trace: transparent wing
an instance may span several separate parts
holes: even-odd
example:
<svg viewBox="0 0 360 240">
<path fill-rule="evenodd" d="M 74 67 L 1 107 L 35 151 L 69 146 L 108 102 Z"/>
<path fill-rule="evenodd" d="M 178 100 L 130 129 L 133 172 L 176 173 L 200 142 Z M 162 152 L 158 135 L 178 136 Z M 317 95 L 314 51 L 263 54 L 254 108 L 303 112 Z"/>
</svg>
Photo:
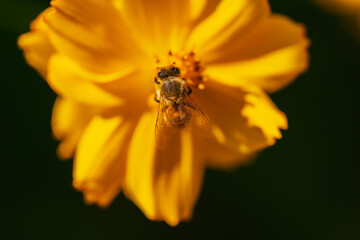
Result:
<svg viewBox="0 0 360 240">
<path fill-rule="evenodd" d="M 185 93 L 185 96 L 184 96 L 187 107 L 188 113 L 187 112 L 188 117 L 188 121 L 186 126 L 192 130 L 193 131 L 200 134 L 202 136 L 206 137 L 210 137 L 212 134 L 212 129 L 211 124 L 209 120 L 203 112 L 195 103 L 188 94 Z"/>
<path fill-rule="evenodd" d="M 171 125 L 169 121 L 167 120 L 166 111 L 168 107 L 165 101 L 162 97 L 160 97 L 160 101 L 158 111 L 157 119 L 155 129 L 155 138 L 156 146 L 160 149 L 165 149 L 169 143 L 171 139 L 178 129 L 178 127 Z"/>
</svg>

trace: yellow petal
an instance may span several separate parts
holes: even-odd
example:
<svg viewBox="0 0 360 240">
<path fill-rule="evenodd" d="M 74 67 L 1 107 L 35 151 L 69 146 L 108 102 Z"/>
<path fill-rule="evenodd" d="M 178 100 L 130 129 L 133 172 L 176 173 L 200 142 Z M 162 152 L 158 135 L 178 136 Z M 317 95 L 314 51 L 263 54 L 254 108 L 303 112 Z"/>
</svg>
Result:
<svg viewBox="0 0 360 240">
<path fill-rule="evenodd" d="M 156 117 L 156 112 L 152 112 L 144 115 L 140 121 L 135 132 L 130 145 L 127 164 L 125 193 L 129 197 L 140 207 L 147 217 L 153 220 L 164 220 L 170 225 L 177 225 L 179 221 L 191 218 L 194 205 L 198 197 L 203 175 L 203 164 L 199 157 L 195 152 L 193 139 L 190 133 L 186 131 L 182 131 L 176 136 L 165 150 L 159 150 L 155 148 L 154 129 Z"/>
<path fill-rule="evenodd" d="M 67 56 L 80 64 L 85 68 L 101 73 L 111 73 L 119 71 L 119 69 L 124 69 L 131 68 L 146 57 L 140 57 L 138 48 L 128 29 L 123 22 L 119 12 L 107 1 L 103 0 L 91 0 L 87 1 L 75 0 L 57 0 L 51 2 L 53 9 L 47 13 L 44 17 L 49 29 L 49 37 L 54 47 L 58 52 Z"/>
<path fill-rule="evenodd" d="M 267 0 L 224 0 L 219 2 L 215 10 L 212 14 L 208 17 L 196 28 L 192 32 L 188 41 L 187 45 L 190 50 L 194 49 L 199 55 L 204 56 L 204 54 L 210 52 L 223 43 L 234 34 L 239 34 L 244 35 L 255 26 L 270 14 L 270 9 Z"/>
<path fill-rule="evenodd" d="M 253 162 L 254 156 L 256 154 L 249 154 L 243 153 L 232 147 L 226 144 L 226 136 L 224 136 L 222 131 L 216 126 L 213 126 L 213 134 L 216 135 L 215 138 L 203 138 L 198 140 L 199 145 L 198 149 L 202 154 L 202 158 L 206 160 L 206 166 L 217 169 L 223 169 L 227 170 L 244 165 L 247 165 Z"/>
<path fill-rule="evenodd" d="M 208 5 L 208 0 L 200 0 L 196 1 L 189 1 L 189 17 L 191 20 L 195 20 L 198 19 Z"/>
<path fill-rule="evenodd" d="M 360 9 L 360 2 L 357 0 L 314 0 L 314 2 L 316 2 L 320 4 L 326 8 L 337 13 L 347 14 L 356 12 L 357 10 L 359 13 Z"/>
<path fill-rule="evenodd" d="M 184 0 L 180 1 L 176 0 L 159 0 L 155 1 L 143 0 L 139 0 L 135 1 L 131 0 L 124 0 L 121 4 L 117 3 L 120 1 L 113 1 L 114 3 L 122 13 L 124 17 L 135 32 L 136 39 L 140 39 L 141 40 L 140 44 L 152 55 L 156 54 L 160 57 L 170 51 L 178 51 L 182 49 L 186 38 L 194 22 L 201 14 L 206 5 L 206 0 L 200 0 L 195 1 L 189 0 Z"/>
<path fill-rule="evenodd" d="M 233 39 L 221 48 L 214 59 L 206 58 L 207 68 L 204 73 L 224 84 L 232 86 L 245 86 L 249 84 L 254 84 L 270 92 L 275 91 L 287 85 L 298 75 L 306 70 L 308 66 L 308 54 L 307 50 L 309 43 L 305 35 L 305 30 L 303 26 L 295 23 L 286 17 L 275 15 L 268 20 L 259 25 L 256 29 L 246 36 L 237 39 Z"/>
<path fill-rule="evenodd" d="M 21 35 L 18 40 L 18 44 L 20 48 L 24 51 L 25 58 L 29 65 L 33 67 L 44 77 L 46 76 L 48 63 L 50 57 L 55 51 L 50 42 L 47 35 L 47 27 L 43 21 L 43 15 L 49 10 L 46 10 L 41 14 L 32 22 L 31 27 L 31 32 Z"/>
<path fill-rule="evenodd" d="M 231 88 L 211 81 L 207 81 L 207 88 L 200 93 L 194 96 L 194 98 L 200 107 L 210 119 L 214 129 L 214 136 L 219 143 L 237 151 L 242 154 L 248 155 L 274 144 L 276 139 L 281 139 L 281 134 L 280 129 L 287 129 L 287 120 L 284 114 L 276 108 L 267 95 L 261 90 L 256 87 L 243 89 Z"/>
<path fill-rule="evenodd" d="M 61 159 L 67 159 L 71 158 L 75 154 L 75 150 L 84 130 L 89 122 L 93 116 L 97 111 L 97 109 L 87 106 L 75 103 L 66 99 L 58 98 L 57 99 L 54 105 L 51 124 L 53 132 L 55 138 L 61 141 L 58 150 L 58 154 Z"/>
<path fill-rule="evenodd" d="M 152 190 L 152 179 L 153 159 L 155 154 L 154 139 L 155 138 L 154 133 L 156 115 L 148 113 L 143 115 L 138 124 L 130 145 L 126 169 L 126 183 L 124 191 L 143 211 L 148 217 L 154 218 L 157 217 L 154 200 L 154 194 Z M 140 206 L 138 205 L 142 198 L 143 200 Z M 141 179 L 146 179 L 149 181 L 144 181 Z"/>
<path fill-rule="evenodd" d="M 273 145 L 276 139 L 281 139 L 282 135 L 281 134 L 280 129 L 287 129 L 288 127 L 287 119 L 284 113 L 280 112 L 267 94 L 260 89 L 255 87 L 253 88 L 248 88 L 246 93 L 245 100 L 246 104 L 242 110 L 242 114 L 248 119 L 247 123 L 249 127 L 257 127 L 261 129 L 265 136 L 267 136 L 267 142 L 269 145 Z"/>
<path fill-rule="evenodd" d="M 91 121 L 85 131 L 79 143 L 74 161 L 73 183 L 74 187 L 84 193 L 85 200 L 89 203 L 95 203 L 101 206 L 108 206 L 119 192 L 123 183 L 125 173 L 126 157 L 126 153 L 129 143 L 129 139 L 134 128 L 134 124 L 130 121 L 125 120 L 119 116 L 105 118 L 100 116 L 95 116 Z"/>
<path fill-rule="evenodd" d="M 79 72 L 80 66 L 73 62 L 69 59 L 59 54 L 56 54 L 51 57 L 49 64 L 49 70 L 47 78 L 49 84 L 59 95 L 72 101 L 75 101 L 86 105 L 95 106 L 115 106 L 120 105 L 122 101 L 119 96 L 112 94 L 108 91 L 104 90 L 100 85 L 92 82 L 88 79 L 84 79 L 82 75 Z"/>
</svg>

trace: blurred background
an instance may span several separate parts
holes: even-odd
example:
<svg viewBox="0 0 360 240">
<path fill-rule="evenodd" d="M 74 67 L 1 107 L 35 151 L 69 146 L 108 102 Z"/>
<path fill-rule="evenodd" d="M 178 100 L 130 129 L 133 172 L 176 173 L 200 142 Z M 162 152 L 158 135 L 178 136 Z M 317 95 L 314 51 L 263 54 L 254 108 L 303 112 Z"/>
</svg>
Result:
<svg viewBox="0 0 360 240">
<path fill-rule="evenodd" d="M 16 45 L 16 39 L 20 34 L 28 31 L 30 21 L 49 5 L 49 0 L 0 0 L 0 38 L 1 100 L 2 142 L 0 150 L 2 187 L 0 215 L 1 223 L 1 239 L 268 239 L 338 239 L 345 240 L 360 239 L 360 159 L 359 155 L 360 117 L 359 99 L 360 63 L 360 41 L 354 37 L 359 29 L 349 27 L 343 17 L 328 13 L 310 1 L 304 0 L 269 0 L 274 12 L 285 14 L 307 26 L 308 36 L 312 40 L 310 69 L 287 88 L 271 96 L 279 108 L 286 113 L 289 120 L 289 130 L 284 132 L 283 137 L 275 146 L 262 152 L 253 164 L 228 172 L 207 170 L 201 195 L 195 209 L 193 220 L 173 228 L 164 223 L 148 221 L 139 209 L 121 194 L 108 209 L 104 210 L 94 206 L 85 206 L 81 194 L 72 188 L 72 161 L 63 162 L 57 159 L 55 152 L 57 143 L 52 136 L 50 126 L 52 105 L 56 96 L 41 77 L 26 64 L 21 52 Z"/>
</svg>

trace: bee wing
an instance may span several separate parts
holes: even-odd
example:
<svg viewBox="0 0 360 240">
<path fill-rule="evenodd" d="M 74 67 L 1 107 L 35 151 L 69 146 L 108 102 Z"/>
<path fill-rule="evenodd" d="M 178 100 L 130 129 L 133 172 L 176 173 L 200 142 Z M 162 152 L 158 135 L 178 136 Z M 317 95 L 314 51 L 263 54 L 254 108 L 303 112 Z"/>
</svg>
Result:
<svg viewBox="0 0 360 240">
<path fill-rule="evenodd" d="M 211 124 L 208 118 L 207 117 L 191 98 L 188 94 L 185 93 L 185 99 L 187 107 L 188 115 L 188 120 L 187 127 L 205 137 L 210 137 L 212 134 L 212 129 Z"/>
<path fill-rule="evenodd" d="M 162 97 L 160 97 L 160 101 L 158 111 L 157 119 L 155 129 L 155 138 L 156 146 L 160 149 L 165 149 L 169 143 L 172 137 L 176 132 L 177 131 L 177 127 L 173 126 L 167 121 L 166 110 L 168 107 L 165 101 Z"/>
</svg>

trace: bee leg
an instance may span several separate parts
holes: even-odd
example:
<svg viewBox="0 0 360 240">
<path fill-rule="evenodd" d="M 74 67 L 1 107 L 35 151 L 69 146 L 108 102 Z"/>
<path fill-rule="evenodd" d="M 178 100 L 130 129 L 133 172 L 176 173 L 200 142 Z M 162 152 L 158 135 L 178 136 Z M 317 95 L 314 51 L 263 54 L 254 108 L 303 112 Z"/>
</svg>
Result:
<svg viewBox="0 0 360 240">
<path fill-rule="evenodd" d="M 154 101 L 158 103 L 161 101 L 156 97 L 158 96 L 154 96 Z"/>
<path fill-rule="evenodd" d="M 160 83 L 156 77 L 154 77 L 154 82 L 159 85 Z"/>
<path fill-rule="evenodd" d="M 192 88 L 190 87 L 188 87 L 188 91 L 187 93 L 189 96 L 192 92 Z"/>
<path fill-rule="evenodd" d="M 185 105 L 193 109 L 194 111 L 195 109 L 195 107 L 187 103 L 185 103 Z"/>
</svg>

